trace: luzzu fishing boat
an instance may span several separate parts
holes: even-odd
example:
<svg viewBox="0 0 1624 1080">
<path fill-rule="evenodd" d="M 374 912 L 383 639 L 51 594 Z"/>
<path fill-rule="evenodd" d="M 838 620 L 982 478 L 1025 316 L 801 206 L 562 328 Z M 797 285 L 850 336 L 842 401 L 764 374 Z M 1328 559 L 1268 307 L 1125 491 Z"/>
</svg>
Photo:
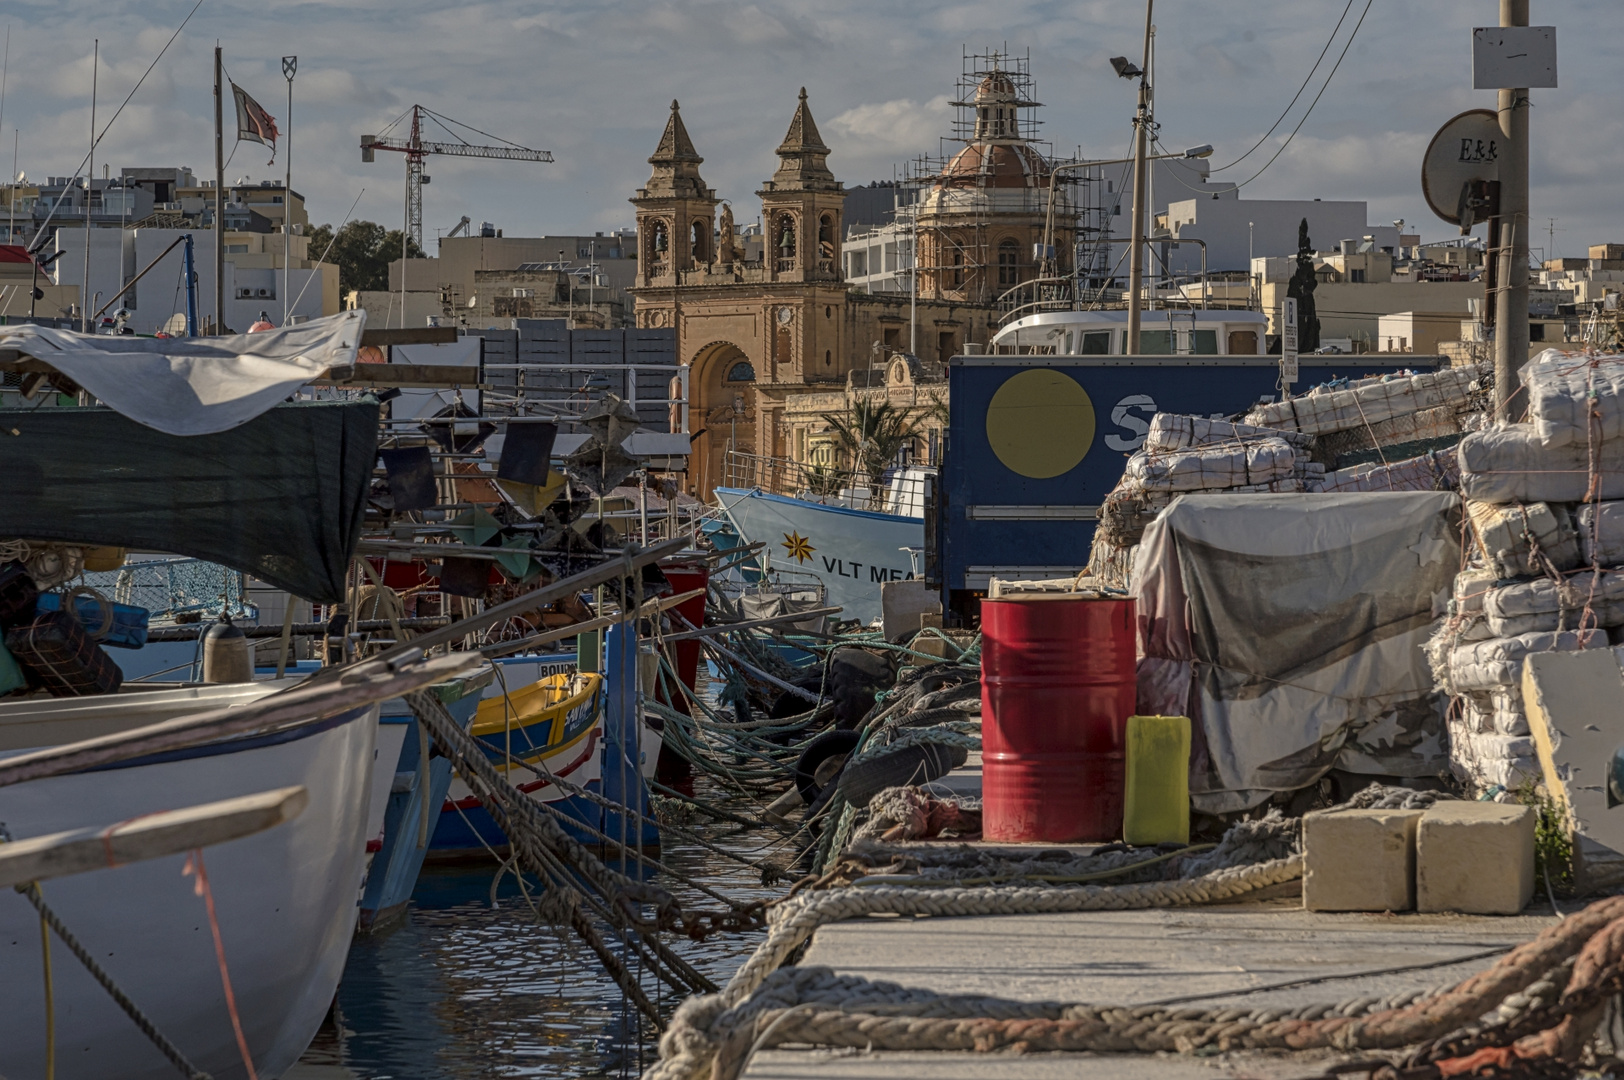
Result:
<svg viewBox="0 0 1624 1080">
<path fill-rule="evenodd" d="M 495 766 L 515 788 L 563 816 L 563 823 L 580 842 L 596 848 L 602 841 L 576 824 L 618 837 L 619 825 L 605 822 L 614 815 L 574 789 L 584 789 L 596 795 L 604 794 L 604 764 L 609 745 L 604 728 L 604 677 L 594 673 L 548 675 L 535 683 L 481 700 L 471 730 Z M 482 857 L 506 848 L 507 838 L 461 777 L 454 776 L 431 843 L 430 858 L 437 861 Z M 639 774 L 647 775 L 659 753 L 654 734 L 644 727 Z M 645 822 L 643 844 L 658 844 L 657 832 L 652 822 Z"/>
</svg>

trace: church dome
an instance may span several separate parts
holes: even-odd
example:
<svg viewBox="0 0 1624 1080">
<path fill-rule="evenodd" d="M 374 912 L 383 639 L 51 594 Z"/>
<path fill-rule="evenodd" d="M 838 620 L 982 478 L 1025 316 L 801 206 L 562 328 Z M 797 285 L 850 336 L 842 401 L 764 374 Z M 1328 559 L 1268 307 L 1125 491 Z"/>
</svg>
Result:
<svg viewBox="0 0 1624 1080">
<path fill-rule="evenodd" d="M 1049 167 L 1042 156 L 1027 143 L 971 142 L 956 154 L 944 169 L 938 185 L 944 187 L 1034 188 L 1048 186 Z"/>
</svg>

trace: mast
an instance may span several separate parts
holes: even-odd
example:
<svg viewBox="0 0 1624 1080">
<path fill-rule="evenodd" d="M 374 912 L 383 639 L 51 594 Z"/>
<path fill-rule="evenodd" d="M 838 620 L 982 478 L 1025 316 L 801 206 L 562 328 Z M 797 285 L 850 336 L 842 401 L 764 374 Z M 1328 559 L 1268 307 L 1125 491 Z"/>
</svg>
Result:
<svg viewBox="0 0 1624 1080">
<path fill-rule="evenodd" d="M 93 52 L 93 83 L 90 120 L 90 144 L 85 184 L 85 210 L 84 217 L 86 230 L 81 293 L 81 333 L 90 333 L 89 311 L 91 299 L 89 293 L 91 229 L 91 203 L 93 190 L 97 81 L 99 73 L 99 39 L 95 40 Z"/>
<path fill-rule="evenodd" d="M 1141 293 L 1144 264 L 1143 251 L 1145 243 L 1144 221 L 1147 179 L 1147 150 L 1150 121 L 1149 117 L 1151 24 L 1153 0 L 1147 0 L 1144 55 L 1139 82 L 1138 105 L 1135 120 L 1134 189 L 1132 213 L 1129 281 L 1128 286 L 1129 299 L 1126 354 L 1138 356 L 1142 308 Z"/>
<path fill-rule="evenodd" d="M 285 162 L 286 175 L 283 199 L 284 262 L 283 287 L 284 313 L 283 326 L 289 325 L 291 314 L 290 276 L 291 230 L 291 119 L 293 103 L 293 81 L 297 65 L 297 56 L 282 57 L 283 72 L 288 83 L 288 100 L 286 121 Z"/>
<path fill-rule="evenodd" d="M 223 142 L 222 48 L 217 44 L 214 53 L 215 137 L 215 153 L 216 169 L 214 229 L 215 293 L 215 334 L 224 334 L 224 281 L 223 277 L 224 249 L 224 201 L 223 188 L 224 166 Z"/>
</svg>

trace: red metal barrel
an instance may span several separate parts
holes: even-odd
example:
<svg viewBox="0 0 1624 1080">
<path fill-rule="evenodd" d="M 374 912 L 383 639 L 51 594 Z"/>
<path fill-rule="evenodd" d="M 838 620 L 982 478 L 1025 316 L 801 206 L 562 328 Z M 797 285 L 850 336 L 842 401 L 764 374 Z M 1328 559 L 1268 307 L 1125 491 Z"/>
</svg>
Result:
<svg viewBox="0 0 1624 1080">
<path fill-rule="evenodd" d="M 1133 600 L 1036 593 L 982 601 L 983 828 L 985 839 L 997 841 L 1090 842 L 1118 840 L 1123 822 L 1125 729 L 1136 703 L 1135 606 Z"/>
</svg>

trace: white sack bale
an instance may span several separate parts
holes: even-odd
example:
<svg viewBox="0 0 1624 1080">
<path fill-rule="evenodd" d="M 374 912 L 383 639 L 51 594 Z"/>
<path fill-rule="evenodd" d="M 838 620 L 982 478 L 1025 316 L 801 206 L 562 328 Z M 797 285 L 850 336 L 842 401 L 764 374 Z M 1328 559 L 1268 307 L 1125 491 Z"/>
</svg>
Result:
<svg viewBox="0 0 1624 1080">
<path fill-rule="evenodd" d="M 1152 418 L 1143 449 L 1152 452 L 1166 452 L 1255 438 L 1283 438 L 1297 449 L 1306 450 L 1313 444 L 1313 437 L 1296 432 L 1285 432 L 1263 427 L 1197 416 L 1157 412 Z"/>
<path fill-rule="evenodd" d="M 1522 661 L 1529 653 L 1555 651 L 1575 651 L 1607 647 L 1606 632 L 1597 629 L 1582 632 L 1570 631 L 1534 633 L 1459 645 L 1451 653 L 1449 659 L 1450 681 L 1455 692 L 1486 691 L 1520 685 Z"/>
<path fill-rule="evenodd" d="M 1494 504 L 1525 502 L 1578 503 L 1586 498 L 1590 484 L 1589 447 L 1581 443 L 1550 447 L 1542 443 L 1532 424 L 1507 424 L 1466 435 L 1457 446 L 1461 475 L 1461 492 L 1466 498 Z M 1598 462 L 1600 499 L 1624 499 L 1624 438 L 1602 442 Z"/>
<path fill-rule="evenodd" d="M 1544 573 L 1549 569 L 1564 571 L 1579 567 L 1581 556 L 1578 533 L 1566 508 L 1541 502 L 1504 505 L 1467 500 L 1466 511 L 1481 552 L 1491 568 L 1502 578 Z"/>
<path fill-rule="evenodd" d="M 1454 449 L 1449 448 L 1388 464 L 1368 463 L 1326 473 L 1320 488 L 1321 492 L 1373 491 L 1453 490 L 1459 483 L 1459 470 Z"/>
<path fill-rule="evenodd" d="M 1229 489 L 1290 478 L 1296 454 L 1284 439 L 1271 437 L 1254 441 L 1233 442 L 1172 452 L 1137 451 L 1129 458 L 1124 477 L 1124 484 L 1142 489 L 1175 492 Z"/>
<path fill-rule="evenodd" d="M 1547 446 L 1588 445 L 1592 438 L 1603 440 L 1624 437 L 1624 356 L 1583 357 L 1547 348 L 1518 372 L 1528 397 L 1528 415 L 1542 442 Z"/>
<path fill-rule="evenodd" d="M 1545 578 L 1500 585 L 1484 595 L 1484 612 L 1496 636 L 1510 637 L 1533 632 L 1543 632 L 1578 626 L 1586 608 L 1592 613 L 1592 625 L 1604 627 L 1624 625 L 1624 571 L 1605 570 L 1597 572 L 1584 571 L 1563 579 L 1561 583 Z"/>
<path fill-rule="evenodd" d="M 1582 544 L 1582 562 L 1587 565 L 1614 566 L 1624 564 L 1624 500 L 1580 504 L 1575 517 Z"/>
</svg>

